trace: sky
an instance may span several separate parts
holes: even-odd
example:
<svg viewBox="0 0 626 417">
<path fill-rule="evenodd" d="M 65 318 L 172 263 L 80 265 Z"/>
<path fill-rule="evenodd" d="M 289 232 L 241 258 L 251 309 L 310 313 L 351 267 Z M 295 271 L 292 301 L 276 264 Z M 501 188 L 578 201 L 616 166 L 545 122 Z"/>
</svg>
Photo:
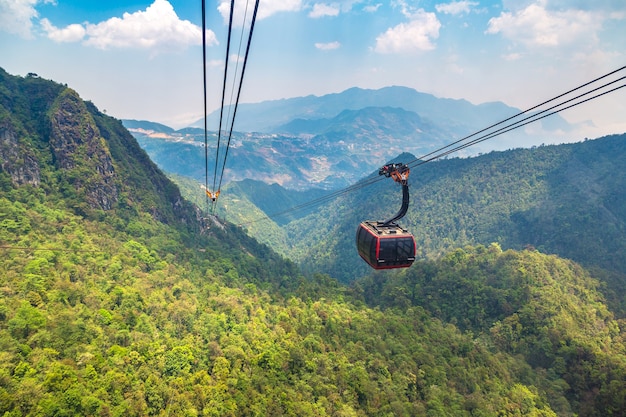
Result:
<svg viewBox="0 0 626 417">
<path fill-rule="evenodd" d="M 337 93 L 352 87 L 375 89 L 393 85 L 403 86 L 444 98 L 465 99 L 475 104 L 498 101 L 524 110 L 626 65 L 626 0 L 387 0 L 310 0 L 260 0 L 239 102 L 250 103 L 310 95 Z M 203 117 L 202 13 L 201 0 L 0 0 L 0 66 L 11 74 L 24 76 L 30 73 L 68 85 L 107 114 L 120 119 L 150 120 L 180 129 Z M 575 131 L 549 138 L 546 143 L 567 142 L 626 132 L 626 88 L 560 114 L 576 127 Z M 208 104 L 209 112 L 219 107 L 226 55 L 230 1 L 206 0 L 206 53 Z M 237 0 L 234 6 L 232 40 L 228 59 L 230 72 L 241 71 L 254 3 Z M 230 79 L 227 97 L 236 96 L 236 86 Z"/>
</svg>

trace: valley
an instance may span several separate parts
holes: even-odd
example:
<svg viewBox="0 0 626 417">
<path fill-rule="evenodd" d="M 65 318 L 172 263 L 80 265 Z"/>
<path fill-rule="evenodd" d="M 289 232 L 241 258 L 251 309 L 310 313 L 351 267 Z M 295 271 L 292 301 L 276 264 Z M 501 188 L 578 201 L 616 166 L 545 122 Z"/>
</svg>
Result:
<svg viewBox="0 0 626 417">
<path fill-rule="evenodd" d="M 312 96 L 253 104 L 241 104 L 239 121 L 229 139 L 224 132 L 219 138 L 215 129 L 209 129 L 207 141 L 209 171 L 213 171 L 216 165 L 221 169 L 224 159 L 224 144 L 231 141 L 225 171 L 226 182 L 252 179 L 301 191 L 309 188 L 336 189 L 349 186 L 403 152 L 424 155 L 479 129 L 521 112 L 502 103 L 488 103 L 477 105 L 461 100 L 442 99 L 402 87 L 391 87 L 378 90 L 349 89 L 341 93 L 317 97 Z M 204 131 L 198 127 L 203 121 L 177 131 L 167 126 L 148 121 L 124 120 L 124 124 L 156 163 L 167 172 L 188 176 L 202 182 L 205 177 Z M 459 152 L 458 156 L 469 156 L 497 149 L 510 148 L 515 141 L 522 141 L 527 146 L 541 144 L 547 134 L 567 131 L 570 127 L 559 115 L 538 122 L 541 134 L 522 131 L 512 131 L 503 138 L 496 138 Z M 209 126 L 218 126 L 216 118 L 219 114 L 214 113 L 208 116 Z M 215 155 L 218 139 L 221 144 L 221 155 Z"/>
</svg>

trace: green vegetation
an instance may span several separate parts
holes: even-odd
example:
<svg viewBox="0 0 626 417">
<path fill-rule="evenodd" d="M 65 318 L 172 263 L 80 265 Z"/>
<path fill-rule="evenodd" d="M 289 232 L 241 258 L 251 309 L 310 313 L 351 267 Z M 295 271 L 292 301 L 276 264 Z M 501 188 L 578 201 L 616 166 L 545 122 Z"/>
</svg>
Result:
<svg viewBox="0 0 626 417">
<path fill-rule="evenodd" d="M 444 322 L 453 323 L 461 329 L 474 334 L 488 335 L 490 342 L 500 351 L 522 356 L 533 368 L 542 370 L 547 377 L 540 386 L 548 392 L 563 389 L 571 404 L 582 415 L 608 415 L 624 408 L 626 367 L 623 327 L 626 322 L 615 320 L 597 289 L 598 282 L 579 266 L 569 261 L 552 256 L 543 255 L 533 250 L 503 252 L 498 245 L 493 244 L 486 248 L 481 246 L 455 250 L 436 262 L 421 262 L 403 274 L 392 275 L 383 280 L 371 277 L 355 284 L 355 288 L 368 303 L 386 309 L 410 309 L 418 306 L 430 312 Z M 611 369 L 611 378 L 594 370 Z M 580 396 L 579 389 L 587 393 Z"/>
<path fill-rule="evenodd" d="M 498 242 L 505 248 L 521 250 L 529 246 L 579 262 L 588 268 L 594 268 L 613 289 L 621 286 L 621 293 L 606 294 L 615 308 L 625 313 L 623 292 L 626 279 L 626 258 L 618 255 L 626 251 L 626 202 L 625 198 L 626 180 L 623 162 L 626 157 L 626 135 L 622 134 L 579 143 L 495 152 L 474 158 L 442 160 L 415 167 L 410 176 L 411 203 L 407 215 L 399 222 L 415 235 L 419 259 L 436 259 L 457 247 Z M 251 234 L 264 242 L 287 249 L 286 256 L 298 262 L 305 270 L 327 273 L 347 283 L 367 274 L 368 270 L 358 256 L 354 246 L 354 235 L 357 225 L 364 220 L 388 219 L 397 211 L 401 202 L 401 189 L 391 181 L 381 181 L 355 192 L 349 193 L 282 227 L 286 239 L 281 242 L 270 241 L 250 227 Z M 402 154 L 395 161 L 415 161 L 414 155 Z M 235 216 L 239 207 L 229 207 L 229 216 Z"/>
<path fill-rule="evenodd" d="M 623 321 L 616 320 L 599 291 L 600 283 L 576 263 L 533 251 L 502 251 L 497 244 L 453 250 L 438 260 L 418 262 L 411 269 L 397 273 L 376 273 L 347 287 L 319 272 L 306 279 L 293 264 L 246 235 L 242 229 L 201 216 L 155 166 L 119 122 L 98 112 L 92 104 L 75 101 L 77 95 L 63 86 L 39 79 L 11 77 L 0 71 L 0 131 L 2 158 L 0 181 L 0 416 L 275 416 L 604 416 L 626 414 L 626 358 Z M 84 158 L 73 166 L 61 163 L 53 148 L 68 150 L 72 137 Z M 74 169 L 96 171 L 108 154 L 115 174 L 76 177 Z M 58 118 L 58 100 L 69 98 L 77 119 Z M 50 144 L 51 133 L 61 126 L 69 127 Z M 107 178 L 114 187 L 87 187 Z M 34 173 L 37 167 L 39 182 L 30 181 L 26 171 Z M 90 192 L 112 204 L 104 208 Z M 90 135 L 73 135 L 79 130 L 88 130 Z"/>
<path fill-rule="evenodd" d="M 240 254 L 236 248 L 202 253 L 183 246 L 170 227 L 146 218 L 136 220 L 130 231 L 118 231 L 106 222 L 90 221 L 38 201 L 12 202 L 17 191 L 0 200 L 3 224 L 11 224 L 11 231 L 3 230 L 2 242 L 32 250 L 4 250 L 7 259 L 0 268 L 2 283 L 0 341 L 2 347 L 1 406 L 6 415 L 312 415 L 496 415 L 500 412 L 527 411 L 549 416 L 558 410 L 570 412 L 565 390 L 542 391 L 543 377 L 517 356 L 498 350 L 488 338 L 463 332 L 419 307 L 383 311 L 366 307 L 332 279 L 320 275 L 307 282 L 295 274 L 259 280 L 269 262 L 255 263 L 255 257 Z M 560 402 L 551 404 L 553 394 Z"/>
<path fill-rule="evenodd" d="M 285 230 L 271 220 L 266 219 L 266 215 L 250 200 L 248 194 L 239 190 L 240 183 L 232 183 L 225 187 L 216 207 L 216 213 L 222 220 L 239 225 L 243 224 L 247 233 L 270 247 L 274 251 L 284 256 L 288 254 L 289 250 L 286 246 Z M 179 187 L 183 196 L 188 200 L 200 207 L 206 212 L 210 212 L 212 206 L 200 183 L 188 177 L 168 173 L 169 178 Z M 281 200 L 277 200 L 275 211 L 279 211 L 279 204 Z M 269 188 L 265 183 L 263 189 Z"/>
</svg>

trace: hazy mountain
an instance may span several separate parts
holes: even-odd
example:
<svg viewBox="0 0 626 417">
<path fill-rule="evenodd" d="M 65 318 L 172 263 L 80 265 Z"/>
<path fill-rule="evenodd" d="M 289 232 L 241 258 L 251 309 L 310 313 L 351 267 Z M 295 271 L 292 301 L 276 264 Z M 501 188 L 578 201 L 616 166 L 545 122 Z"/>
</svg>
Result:
<svg viewBox="0 0 626 417">
<path fill-rule="evenodd" d="M 235 128 L 239 131 L 274 133 L 281 133 L 283 127 L 295 120 L 316 120 L 333 118 L 345 110 L 358 110 L 369 107 L 386 107 L 401 108 L 407 111 L 414 112 L 440 126 L 447 126 L 450 131 L 457 135 L 466 135 L 518 113 L 520 110 L 499 102 L 492 102 L 475 105 L 465 100 L 441 98 L 405 87 L 393 86 L 376 90 L 356 88 L 351 88 L 342 92 L 318 96 L 310 96 L 268 101 L 254 104 L 243 103 L 238 106 Z M 557 127 L 567 129 L 567 123 L 558 115 L 550 118 L 548 129 Z M 209 120 L 212 126 L 217 126 L 219 111 L 211 113 Z M 199 121 L 192 125 L 198 127 L 203 126 L 203 121 Z"/>
<path fill-rule="evenodd" d="M 146 131 L 152 131 L 160 133 L 174 133 L 175 129 L 159 123 L 142 120 L 125 119 L 121 121 L 124 127 L 130 130 L 133 129 L 140 129 Z"/>
<path fill-rule="evenodd" d="M 464 100 L 442 99 L 404 87 L 390 87 L 377 90 L 353 88 L 340 93 L 321 96 L 311 96 L 241 105 L 238 109 L 238 119 L 230 139 L 223 132 L 220 143 L 221 147 L 230 140 L 231 146 L 224 176 L 227 182 L 245 179 L 259 179 L 269 184 L 276 183 L 287 188 L 301 190 L 312 187 L 329 189 L 348 186 L 401 152 L 423 155 L 518 113 L 519 110 L 498 102 L 474 105 Z M 193 177 L 202 182 L 207 164 L 203 149 L 204 131 L 196 127 L 167 131 L 158 125 L 151 131 L 148 124 L 128 123 L 128 127 L 154 161 L 166 171 Z M 510 148 L 514 140 L 523 140 L 526 146 L 545 142 L 545 133 L 537 135 L 518 129 L 460 151 L 459 155 L 474 155 L 495 149 Z M 224 148 L 220 148 L 222 157 L 214 156 L 218 140 L 216 132 L 211 131 L 208 136 L 210 167 L 223 165 Z M 547 131 L 566 132 L 570 127 L 560 116 L 555 115 L 540 122 Z M 215 129 L 218 125 L 213 114 L 208 127 Z"/>
<path fill-rule="evenodd" d="M 298 135 L 246 133 L 235 132 L 232 136 L 225 176 L 228 181 L 247 179 L 262 180 L 269 184 L 276 183 L 291 189 L 323 188 L 328 189 L 346 186 L 377 167 L 379 163 L 404 150 L 410 150 L 416 153 L 426 153 L 443 144 L 448 135 L 444 130 L 415 114 L 398 108 L 376 108 L 371 107 L 358 110 L 346 110 L 331 119 L 315 122 L 306 133 L 301 131 Z M 166 171 L 188 176 L 204 182 L 205 175 L 204 132 L 179 131 L 166 137 L 159 133 L 131 130 L 133 134 L 155 162 Z M 210 167 L 215 167 L 215 152 L 216 134 L 211 131 L 209 158 Z"/>
</svg>

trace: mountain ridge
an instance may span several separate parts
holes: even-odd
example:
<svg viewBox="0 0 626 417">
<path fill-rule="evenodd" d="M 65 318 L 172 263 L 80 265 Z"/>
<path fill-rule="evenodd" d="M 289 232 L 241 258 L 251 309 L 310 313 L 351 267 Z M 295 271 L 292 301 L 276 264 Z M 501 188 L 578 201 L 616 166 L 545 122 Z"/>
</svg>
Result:
<svg viewBox="0 0 626 417">
<path fill-rule="evenodd" d="M 520 110 L 499 102 L 476 105 L 461 99 L 443 99 L 408 88 L 395 86 L 371 91 L 355 87 L 339 93 L 269 101 L 258 103 L 241 104 L 238 110 L 227 164 L 217 160 L 212 163 L 225 167 L 225 176 L 228 180 L 261 179 L 269 184 L 275 182 L 287 188 L 302 190 L 310 187 L 332 189 L 348 186 L 403 151 L 419 155 L 428 154 L 433 151 L 521 112 Z M 127 126 L 139 142 L 155 161 L 168 172 L 190 176 L 200 181 L 204 176 L 204 154 L 198 147 L 204 146 L 203 130 L 191 127 L 168 133 L 161 128 L 150 130 L 150 124 L 146 122 L 140 130 L 137 123 L 129 122 Z M 510 143 L 522 143 L 527 147 L 544 143 L 547 135 L 563 136 L 572 127 L 557 114 L 535 123 L 541 127 L 530 129 L 513 129 L 504 136 L 497 135 L 486 141 L 481 140 L 456 152 L 462 156 L 470 156 L 495 150 L 511 148 Z M 214 112 L 209 121 L 208 144 L 211 156 L 216 154 L 218 123 Z"/>
<path fill-rule="evenodd" d="M 489 102 L 475 105 L 464 99 L 440 98 L 430 94 L 420 92 L 408 87 L 391 86 L 378 89 L 367 89 L 353 87 L 338 93 L 332 93 L 320 96 L 313 95 L 275 100 L 258 103 L 241 103 L 238 107 L 238 116 L 235 130 L 251 132 L 278 133 L 277 128 L 296 118 L 313 119 L 332 118 L 344 110 L 357 110 L 367 107 L 394 107 L 412 111 L 440 125 L 452 125 L 454 134 L 466 134 L 519 113 L 521 110 L 509 106 L 501 102 Z M 215 125 L 219 116 L 219 110 L 209 114 L 210 125 Z M 557 114 L 556 119 L 560 119 L 560 128 L 568 126 Z M 191 124 L 191 126 L 202 127 L 203 120 Z"/>
</svg>

